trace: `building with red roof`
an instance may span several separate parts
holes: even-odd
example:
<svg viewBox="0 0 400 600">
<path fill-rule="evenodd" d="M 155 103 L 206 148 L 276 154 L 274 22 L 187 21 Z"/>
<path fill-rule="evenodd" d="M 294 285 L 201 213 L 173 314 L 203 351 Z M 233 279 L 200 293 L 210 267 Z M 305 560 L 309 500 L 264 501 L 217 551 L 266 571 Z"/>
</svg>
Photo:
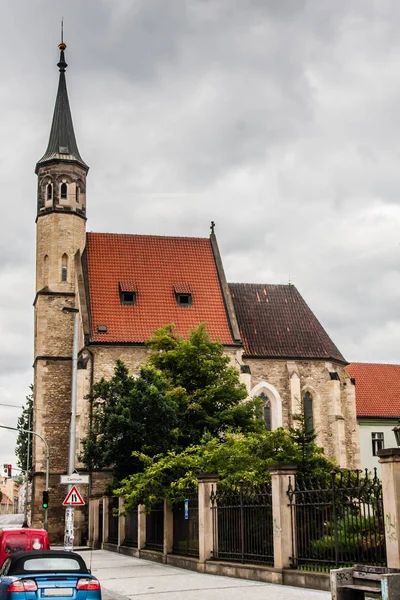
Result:
<svg viewBox="0 0 400 600">
<path fill-rule="evenodd" d="M 374 467 L 380 468 L 377 455 L 379 449 L 397 447 L 393 429 L 400 424 L 400 365 L 392 364 L 366 363 L 352 363 L 346 366 L 346 370 L 355 384 L 357 416 L 359 426 L 361 466 L 372 471 Z"/>
<path fill-rule="evenodd" d="M 34 430 L 46 439 L 50 449 L 50 485 L 52 492 L 49 515 L 49 524 L 53 541 L 62 539 L 64 531 L 62 502 L 64 493 L 59 484 L 59 475 L 67 470 L 68 454 L 73 340 L 78 339 L 77 401 L 76 424 L 77 439 L 75 464 L 83 470 L 79 461 L 80 441 L 87 435 L 90 419 L 87 397 L 95 381 L 112 376 L 116 360 L 121 358 L 135 375 L 150 354 L 144 343 L 157 328 L 173 322 L 179 335 L 186 336 L 201 323 L 205 323 L 211 338 L 222 343 L 247 387 L 249 395 L 263 397 L 266 428 L 292 427 L 294 416 L 304 409 L 317 434 L 317 440 L 327 454 L 343 466 L 356 467 L 359 463 L 354 387 L 346 370 L 346 361 L 294 285 L 227 283 L 213 224 L 209 237 L 199 238 L 86 232 L 86 179 L 89 168 L 80 155 L 74 132 L 66 85 L 65 43 L 60 43 L 60 77 L 48 147 L 36 166 L 38 181 L 36 224 L 37 228 L 34 363 Z M 46 461 L 43 445 L 35 438 L 33 450 L 34 467 L 32 524 L 40 526 L 42 517 L 41 502 Z M 102 494 L 104 490 L 102 474 L 91 479 L 91 492 Z"/>
</svg>

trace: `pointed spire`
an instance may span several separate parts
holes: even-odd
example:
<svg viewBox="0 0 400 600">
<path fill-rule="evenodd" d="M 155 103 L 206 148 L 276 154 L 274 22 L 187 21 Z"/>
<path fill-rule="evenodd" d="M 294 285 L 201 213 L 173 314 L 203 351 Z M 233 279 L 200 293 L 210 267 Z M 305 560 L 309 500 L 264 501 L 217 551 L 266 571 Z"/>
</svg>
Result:
<svg viewBox="0 0 400 600">
<path fill-rule="evenodd" d="M 58 47 L 60 51 L 60 59 L 57 65 L 60 71 L 59 82 L 52 123 L 48 146 L 46 151 L 42 158 L 38 161 L 36 168 L 36 173 L 40 165 L 49 161 L 58 160 L 75 161 L 81 164 L 85 168 L 89 169 L 81 157 L 77 146 L 69 103 L 66 83 L 65 72 L 67 66 L 64 53 L 66 46 L 63 40 L 63 22 L 62 20 L 61 31 L 61 41 Z"/>
</svg>

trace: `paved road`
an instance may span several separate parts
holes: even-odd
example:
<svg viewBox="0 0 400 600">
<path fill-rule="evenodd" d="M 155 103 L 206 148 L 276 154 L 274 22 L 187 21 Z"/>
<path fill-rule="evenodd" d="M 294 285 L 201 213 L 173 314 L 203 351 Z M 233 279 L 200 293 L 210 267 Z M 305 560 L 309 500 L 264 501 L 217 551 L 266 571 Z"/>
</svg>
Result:
<svg viewBox="0 0 400 600">
<path fill-rule="evenodd" d="M 218 576 L 201 574 L 190 571 L 101 550 L 91 552 L 87 551 L 81 553 L 88 565 L 91 563 L 92 572 L 98 577 L 102 585 L 103 593 L 103 600 L 122 600 L 128 599 L 157 600 L 289 600 L 330 600 L 330 593 L 298 588 Z"/>
</svg>

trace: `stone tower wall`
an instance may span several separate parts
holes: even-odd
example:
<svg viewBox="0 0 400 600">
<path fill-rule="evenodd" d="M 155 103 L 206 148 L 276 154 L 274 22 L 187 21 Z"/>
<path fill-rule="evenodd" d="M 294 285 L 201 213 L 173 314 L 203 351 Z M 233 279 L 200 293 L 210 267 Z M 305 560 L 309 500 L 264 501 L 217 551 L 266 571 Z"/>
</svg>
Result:
<svg viewBox="0 0 400 600">
<path fill-rule="evenodd" d="M 63 307 L 76 308 L 76 290 L 75 255 L 77 251 L 83 251 L 86 242 L 85 195 L 86 172 L 79 165 L 58 163 L 40 168 L 38 174 L 38 208 L 36 250 L 36 296 L 34 306 L 34 430 L 45 438 L 50 450 L 49 505 L 48 517 L 50 538 L 52 543 L 62 541 L 64 528 L 64 511 L 62 504 L 66 490 L 60 483 L 60 474 L 67 472 L 68 462 L 73 334 L 73 314 L 62 312 Z M 43 526 L 42 492 L 45 488 L 46 457 L 44 443 L 34 435 L 33 448 L 34 480 L 33 485 L 32 520 L 33 525 Z M 60 199 L 60 184 L 67 182 L 67 198 Z M 52 181 L 52 199 L 47 199 L 47 186 Z M 76 195 L 76 181 L 81 191 Z"/>
</svg>

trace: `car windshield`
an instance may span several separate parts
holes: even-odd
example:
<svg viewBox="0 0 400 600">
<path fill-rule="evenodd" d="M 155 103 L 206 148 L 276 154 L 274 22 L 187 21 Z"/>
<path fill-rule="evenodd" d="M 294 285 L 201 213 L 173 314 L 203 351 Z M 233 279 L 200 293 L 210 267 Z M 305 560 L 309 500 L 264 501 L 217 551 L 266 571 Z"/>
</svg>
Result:
<svg viewBox="0 0 400 600">
<path fill-rule="evenodd" d="M 25 560 L 24 565 L 24 570 L 32 572 L 35 571 L 79 571 L 81 568 L 81 566 L 77 560 L 73 558 L 65 557 L 36 557 Z"/>
</svg>

